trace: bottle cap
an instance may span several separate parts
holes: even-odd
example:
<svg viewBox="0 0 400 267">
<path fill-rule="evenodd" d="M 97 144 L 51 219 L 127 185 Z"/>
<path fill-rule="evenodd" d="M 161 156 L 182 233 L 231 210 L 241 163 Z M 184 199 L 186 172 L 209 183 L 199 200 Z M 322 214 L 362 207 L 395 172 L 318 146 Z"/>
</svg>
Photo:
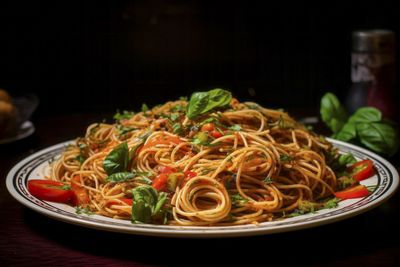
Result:
<svg viewBox="0 0 400 267">
<path fill-rule="evenodd" d="M 352 34 L 352 48 L 354 52 L 392 53 L 395 51 L 395 35 L 393 31 L 382 29 L 376 29 L 372 30 L 354 31 Z"/>
</svg>

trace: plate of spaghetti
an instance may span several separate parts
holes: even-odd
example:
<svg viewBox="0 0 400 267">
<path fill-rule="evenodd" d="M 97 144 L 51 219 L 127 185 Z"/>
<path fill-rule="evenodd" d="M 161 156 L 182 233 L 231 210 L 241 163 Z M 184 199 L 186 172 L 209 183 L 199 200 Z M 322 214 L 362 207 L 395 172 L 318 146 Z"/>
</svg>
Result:
<svg viewBox="0 0 400 267">
<path fill-rule="evenodd" d="M 135 234 L 174 237 L 220 237 L 258 235 L 296 230 L 334 222 L 357 215 L 379 205 L 393 195 L 399 183 L 398 173 L 392 165 L 380 156 L 360 147 L 320 136 L 292 118 L 284 111 L 265 108 L 253 102 L 240 102 L 232 96 L 230 92 L 222 89 L 215 89 L 210 91 L 193 93 L 189 99 L 183 98 L 150 108 L 144 104 L 140 112 L 123 111 L 115 114 L 113 123 L 96 123 L 88 126 L 86 133 L 81 137 L 42 150 L 17 163 L 7 176 L 7 187 L 12 196 L 27 207 L 53 218 L 91 228 Z"/>
</svg>

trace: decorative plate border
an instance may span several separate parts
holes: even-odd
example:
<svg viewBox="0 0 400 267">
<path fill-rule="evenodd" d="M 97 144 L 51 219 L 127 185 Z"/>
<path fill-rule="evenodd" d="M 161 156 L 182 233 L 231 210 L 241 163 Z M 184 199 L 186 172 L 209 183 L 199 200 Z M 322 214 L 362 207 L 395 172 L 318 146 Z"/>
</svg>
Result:
<svg viewBox="0 0 400 267">
<path fill-rule="evenodd" d="M 371 152 L 359 147 L 339 141 L 329 139 L 340 151 L 353 153 L 359 159 L 372 159 L 377 170 L 375 190 L 367 197 L 361 199 L 349 200 L 341 202 L 338 208 L 318 211 L 314 214 L 310 214 L 278 221 L 261 223 L 257 225 L 222 226 L 202 227 L 176 226 L 141 224 L 132 224 L 128 221 L 109 218 L 97 215 L 79 215 L 75 213 L 75 209 L 64 204 L 43 201 L 36 198 L 29 193 L 26 186 L 28 180 L 33 176 L 33 172 L 53 158 L 59 155 L 71 141 L 58 144 L 42 150 L 26 158 L 13 167 L 8 174 L 6 181 L 7 189 L 14 198 L 24 205 L 36 211 L 53 218 L 63 221 L 87 227 L 110 231 L 147 235 L 173 237 L 215 237 L 246 236 L 290 231 L 312 227 L 338 221 L 359 214 L 375 207 L 393 195 L 399 184 L 399 177 L 395 168 L 383 158 Z"/>
</svg>

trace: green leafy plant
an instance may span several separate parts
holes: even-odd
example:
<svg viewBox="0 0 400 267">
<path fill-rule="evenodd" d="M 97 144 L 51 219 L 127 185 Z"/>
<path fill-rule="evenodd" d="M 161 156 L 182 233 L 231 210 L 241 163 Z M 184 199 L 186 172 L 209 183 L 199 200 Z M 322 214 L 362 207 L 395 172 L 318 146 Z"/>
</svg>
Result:
<svg viewBox="0 0 400 267">
<path fill-rule="evenodd" d="M 327 93 L 322 97 L 320 111 L 322 119 L 328 127 L 332 130 L 333 134 L 332 137 L 336 139 L 348 142 L 359 143 L 372 150 L 379 153 L 391 156 L 397 152 L 399 145 L 399 139 L 396 127 L 393 123 L 383 119 L 381 113 L 378 109 L 371 107 L 363 107 L 358 109 L 355 113 L 348 117 L 344 108 L 335 95 L 331 93 Z"/>
</svg>

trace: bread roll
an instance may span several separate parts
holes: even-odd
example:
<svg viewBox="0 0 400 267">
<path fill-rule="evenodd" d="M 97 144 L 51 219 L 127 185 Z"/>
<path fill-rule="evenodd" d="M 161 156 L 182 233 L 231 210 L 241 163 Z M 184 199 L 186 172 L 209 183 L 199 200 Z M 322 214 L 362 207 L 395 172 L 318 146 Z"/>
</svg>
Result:
<svg viewBox="0 0 400 267">
<path fill-rule="evenodd" d="M 12 100 L 10 96 L 7 92 L 8 91 L 6 91 L 2 89 L 0 89 L 0 101 L 2 101 L 6 102 L 11 103 L 11 99 Z"/>
</svg>

